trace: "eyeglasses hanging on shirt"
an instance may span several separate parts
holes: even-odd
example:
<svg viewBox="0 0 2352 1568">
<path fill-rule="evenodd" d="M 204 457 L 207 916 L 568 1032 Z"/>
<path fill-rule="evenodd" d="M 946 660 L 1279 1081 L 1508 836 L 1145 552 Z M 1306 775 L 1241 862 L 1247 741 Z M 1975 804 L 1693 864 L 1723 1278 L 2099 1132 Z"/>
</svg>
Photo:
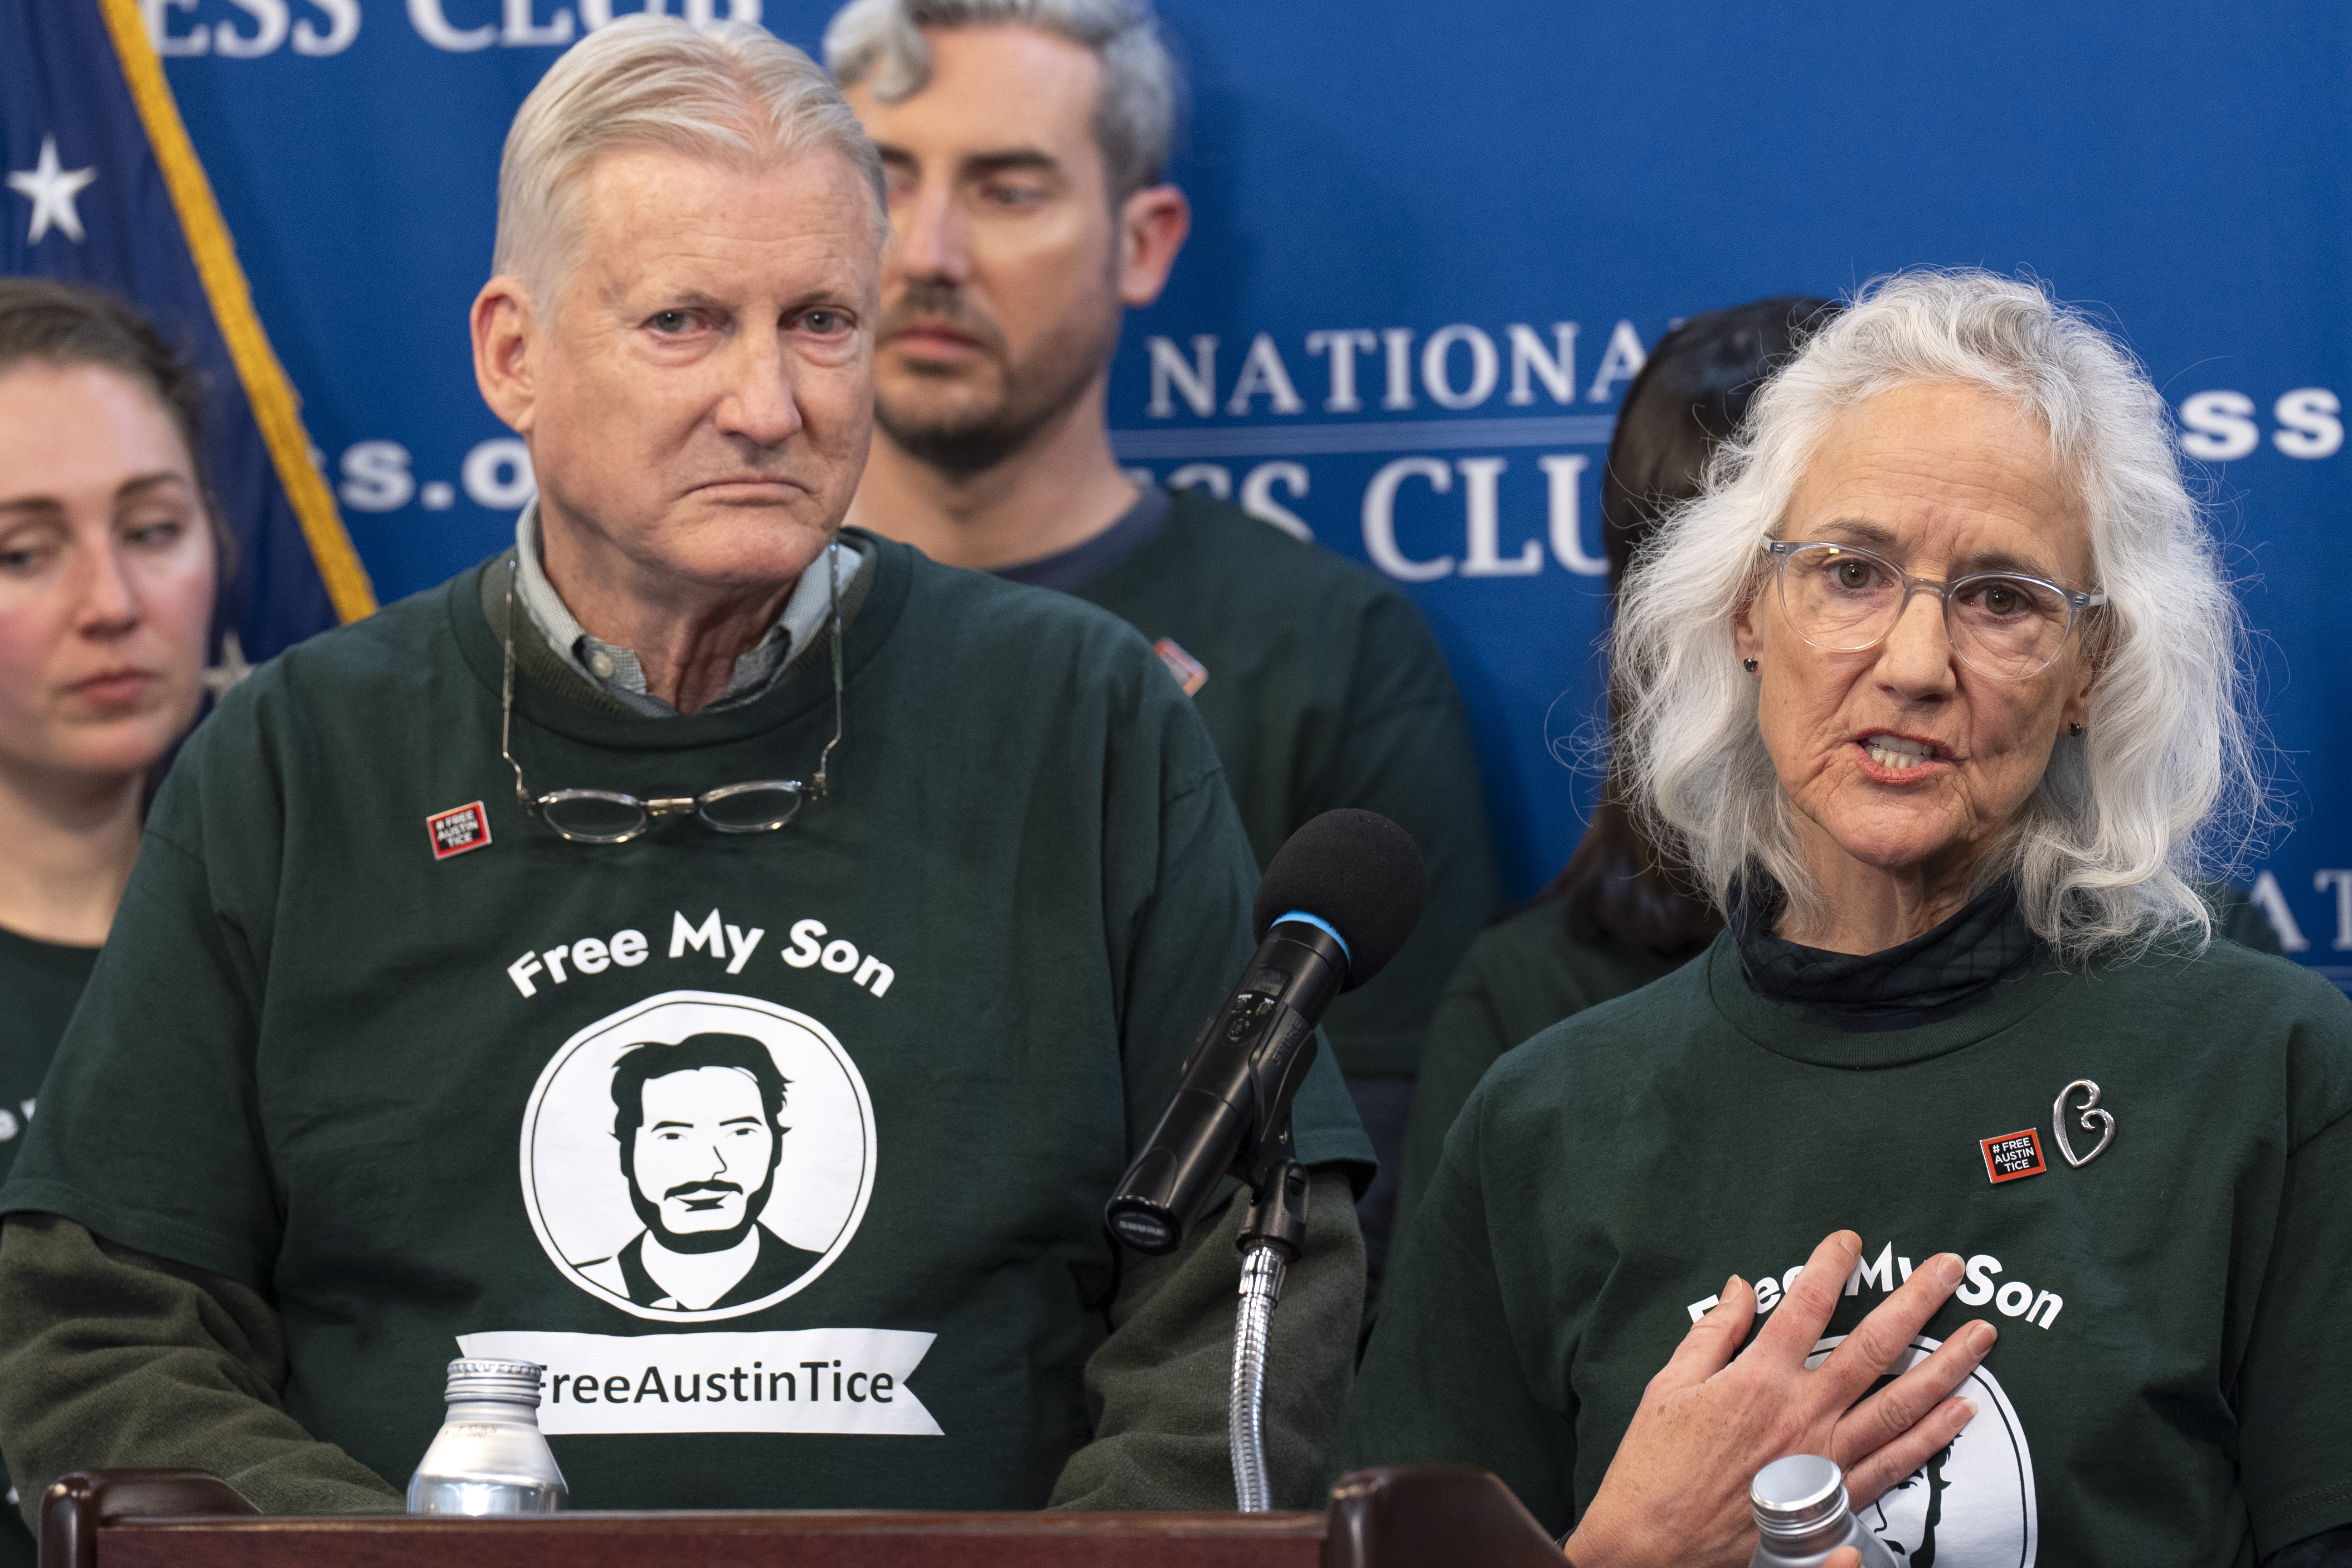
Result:
<svg viewBox="0 0 2352 1568">
<path fill-rule="evenodd" d="M 513 632 L 515 562 L 510 559 L 505 611 L 500 753 L 514 772 L 518 803 L 567 842 L 608 845 L 625 843 L 646 833 L 658 817 L 692 814 L 715 832 L 742 834 L 776 830 L 790 823 L 807 801 L 826 796 L 830 756 L 842 739 L 844 676 L 837 546 L 826 549 L 831 609 L 831 654 L 835 725 L 834 735 L 823 749 L 815 773 L 809 781 L 770 779 L 730 784 L 694 795 L 646 798 L 617 791 L 571 788 L 533 795 L 510 748 L 515 662 Z"/>
</svg>

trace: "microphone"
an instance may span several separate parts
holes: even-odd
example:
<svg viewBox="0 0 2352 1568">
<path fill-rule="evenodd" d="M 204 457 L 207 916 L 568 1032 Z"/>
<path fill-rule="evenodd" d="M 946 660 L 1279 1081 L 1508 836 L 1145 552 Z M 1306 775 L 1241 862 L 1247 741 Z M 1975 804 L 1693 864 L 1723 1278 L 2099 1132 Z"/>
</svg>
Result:
<svg viewBox="0 0 2352 1568">
<path fill-rule="evenodd" d="M 1262 879 L 1255 902 L 1254 929 L 1260 943 L 1232 994 L 1191 1047 L 1172 1103 L 1107 1204 L 1106 1221 L 1117 1237 L 1148 1255 L 1172 1253 L 1197 1222 L 1223 1175 L 1235 1174 L 1256 1185 L 1261 1152 L 1272 1142 L 1287 1156 L 1290 1102 L 1314 1058 L 1316 1025 L 1334 995 L 1370 982 L 1399 951 L 1416 924 L 1427 889 L 1423 858 L 1410 836 L 1388 819 L 1368 810 L 1344 809 L 1323 813 L 1298 828 L 1277 852 Z"/>
</svg>

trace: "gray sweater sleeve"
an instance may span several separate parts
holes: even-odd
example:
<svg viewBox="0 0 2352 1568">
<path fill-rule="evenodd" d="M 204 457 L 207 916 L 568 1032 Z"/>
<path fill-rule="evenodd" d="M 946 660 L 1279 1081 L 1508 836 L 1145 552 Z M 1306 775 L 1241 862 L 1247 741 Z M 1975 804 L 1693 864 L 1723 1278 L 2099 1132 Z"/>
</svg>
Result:
<svg viewBox="0 0 2352 1568">
<path fill-rule="evenodd" d="M 37 1531 L 40 1499 L 50 1481 L 68 1469 L 191 1466 L 217 1473 L 267 1514 L 397 1512 L 403 1494 L 334 1446 L 316 1440 L 284 1410 L 280 1394 L 288 1373 L 282 1325 L 260 1294 L 228 1279 L 113 1246 L 70 1221 L 49 1215 L 17 1213 L 0 1225 L 0 1443 L 27 1522 Z"/>
<path fill-rule="evenodd" d="M 1052 1508 L 1104 1510 L 1234 1509 L 1226 1417 L 1241 1265 L 1235 1245 L 1244 1205 L 1236 1200 L 1171 1257 L 1130 1261 L 1111 1312 L 1113 1330 L 1087 1362 L 1085 1376 L 1094 1437 L 1069 1458 L 1053 1492 Z M 1352 1381 L 1364 1287 L 1364 1251 L 1348 1178 L 1338 1167 L 1311 1170 L 1305 1256 L 1288 1271 L 1271 1322 L 1265 1433 L 1275 1501 L 1281 1508 L 1319 1507 L 1321 1468 Z"/>
</svg>

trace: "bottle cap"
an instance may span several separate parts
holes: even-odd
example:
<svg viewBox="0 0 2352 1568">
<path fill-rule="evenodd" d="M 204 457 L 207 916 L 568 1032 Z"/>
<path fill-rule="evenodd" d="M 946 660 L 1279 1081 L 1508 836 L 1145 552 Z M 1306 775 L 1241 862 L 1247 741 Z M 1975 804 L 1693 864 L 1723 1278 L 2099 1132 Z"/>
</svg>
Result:
<svg viewBox="0 0 2352 1568">
<path fill-rule="evenodd" d="M 459 1358 L 448 1363 L 446 1399 L 450 1402 L 464 1400 L 485 1400 L 520 1404 L 535 1409 L 541 1403 L 540 1388 L 545 1375 L 544 1366 L 531 1362 Z"/>
<path fill-rule="evenodd" d="M 1799 1535 L 1847 1510 L 1848 1501 L 1840 1468 L 1826 1458 L 1798 1454 L 1774 1461 L 1759 1471 L 1751 1486 L 1751 1505 L 1759 1530 L 1776 1535 Z"/>
</svg>

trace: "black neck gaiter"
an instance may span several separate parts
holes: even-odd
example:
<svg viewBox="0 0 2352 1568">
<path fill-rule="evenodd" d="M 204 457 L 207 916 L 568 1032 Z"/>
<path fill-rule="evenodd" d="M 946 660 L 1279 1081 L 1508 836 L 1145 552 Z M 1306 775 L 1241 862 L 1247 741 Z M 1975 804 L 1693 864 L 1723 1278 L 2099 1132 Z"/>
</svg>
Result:
<svg viewBox="0 0 2352 1568">
<path fill-rule="evenodd" d="M 2022 918 L 2013 884 L 2004 879 L 1930 931 L 1892 949 L 1859 956 L 1802 946 L 1773 934 L 1769 928 L 1784 906 L 1776 888 L 1769 897 L 1736 900 L 1731 922 L 1750 988 L 1761 996 L 1799 1006 L 1811 1022 L 1846 1032 L 1879 1032 L 1930 1023 L 1965 1011 L 1998 984 L 2026 970 L 2043 946 Z"/>
</svg>

